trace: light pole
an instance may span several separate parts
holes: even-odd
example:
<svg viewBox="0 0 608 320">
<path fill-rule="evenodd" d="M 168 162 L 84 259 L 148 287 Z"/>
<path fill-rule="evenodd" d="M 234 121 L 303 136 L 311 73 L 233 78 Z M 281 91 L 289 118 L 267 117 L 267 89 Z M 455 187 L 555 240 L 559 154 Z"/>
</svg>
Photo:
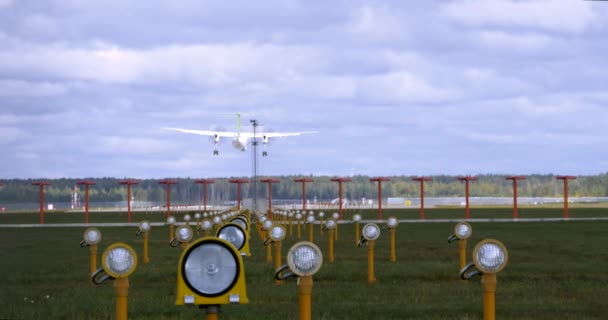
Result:
<svg viewBox="0 0 608 320">
<path fill-rule="evenodd" d="M 36 181 L 38 182 L 33 182 L 32 185 L 40 186 L 39 187 L 39 193 L 40 211 L 40 224 L 44 224 L 44 186 L 46 186 L 50 185 L 50 183 L 45 181 Z"/>
<path fill-rule="evenodd" d="M 564 218 L 569 218 L 568 203 L 568 180 L 573 180 L 577 178 L 574 176 L 557 176 L 556 179 L 561 180 L 563 180 L 564 186 Z"/>
<path fill-rule="evenodd" d="M 165 179 L 160 181 L 159 180 L 159 184 L 165 184 L 166 186 L 167 204 L 167 208 L 166 217 L 167 219 L 170 215 L 170 199 L 171 191 L 170 186 L 173 184 L 177 184 L 177 181 L 175 180 Z"/>
<path fill-rule="evenodd" d="M 430 181 L 433 179 L 429 177 L 416 177 L 411 179 L 414 181 L 419 181 L 420 183 L 420 196 L 421 200 L 420 207 L 420 219 L 423 220 L 425 219 L 424 206 L 424 181 Z"/>
<path fill-rule="evenodd" d="M 507 180 L 512 180 L 513 182 L 513 219 L 517 219 L 518 217 L 517 195 L 517 181 L 519 180 L 523 180 L 527 179 L 523 176 L 508 176 L 504 178 Z"/>
<path fill-rule="evenodd" d="M 349 182 L 353 180 L 350 178 L 333 178 L 329 181 L 338 182 L 339 186 L 339 219 L 342 220 L 342 205 L 343 207 L 342 200 L 342 183 L 345 182 Z"/>
<path fill-rule="evenodd" d="M 239 211 L 241 208 L 241 204 L 240 206 L 241 200 L 241 184 L 245 183 L 249 183 L 249 180 L 247 179 L 230 179 L 229 182 L 232 183 L 236 183 L 237 185 L 237 206 Z"/>
<path fill-rule="evenodd" d="M 378 183 L 378 219 L 381 220 L 382 218 L 382 182 L 389 181 L 390 181 L 390 179 L 385 177 L 377 177 L 375 178 L 370 178 L 369 181 L 376 182 Z"/>
<path fill-rule="evenodd" d="M 127 180 L 119 181 L 119 184 L 123 185 L 127 185 L 127 195 L 128 213 L 128 223 L 131 223 L 131 186 L 140 183 L 136 180 L 128 179 Z"/>
<path fill-rule="evenodd" d="M 306 188 L 305 186 L 307 182 L 313 182 L 313 179 L 311 178 L 297 178 L 299 179 L 294 179 L 295 182 L 298 182 L 302 183 L 302 210 L 306 210 Z"/>
<path fill-rule="evenodd" d="M 469 182 L 478 180 L 478 178 L 476 177 L 469 176 L 465 176 L 456 178 L 460 181 L 465 181 L 465 190 L 466 200 L 465 219 L 470 219 L 470 214 L 469 195 Z"/>
<path fill-rule="evenodd" d="M 193 182 L 201 184 L 203 185 L 203 203 L 204 207 L 203 210 L 206 211 L 207 209 L 207 184 L 211 184 L 215 183 L 215 180 L 211 179 L 200 179 Z"/>
<path fill-rule="evenodd" d="M 272 211 L 272 183 L 278 183 L 281 181 L 280 180 L 269 178 L 267 179 L 265 179 L 259 180 L 263 183 L 268 183 L 268 218 L 271 219 L 273 218 Z"/>
<path fill-rule="evenodd" d="M 79 185 L 84 185 L 85 187 L 85 223 L 88 224 L 89 222 L 89 185 L 93 185 L 97 184 L 93 181 L 86 180 L 84 181 L 80 181 L 76 183 Z"/>
</svg>

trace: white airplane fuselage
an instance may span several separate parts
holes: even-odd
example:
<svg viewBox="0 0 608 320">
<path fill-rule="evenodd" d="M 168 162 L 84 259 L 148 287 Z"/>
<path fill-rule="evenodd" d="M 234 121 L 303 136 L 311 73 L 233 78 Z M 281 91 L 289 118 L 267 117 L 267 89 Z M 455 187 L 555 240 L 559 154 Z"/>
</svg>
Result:
<svg viewBox="0 0 608 320">
<path fill-rule="evenodd" d="M 240 136 L 237 136 L 233 138 L 232 142 L 232 146 L 236 149 L 241 151 L 245 151 L 248 142 L 248 138 Z"/>
</svg>

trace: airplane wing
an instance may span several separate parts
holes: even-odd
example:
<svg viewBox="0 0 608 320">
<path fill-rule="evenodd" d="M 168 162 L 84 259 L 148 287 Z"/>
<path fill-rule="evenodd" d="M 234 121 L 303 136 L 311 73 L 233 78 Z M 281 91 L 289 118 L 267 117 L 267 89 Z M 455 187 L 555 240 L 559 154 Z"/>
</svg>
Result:
<svg viewBox="0 0 608 320">
<path fill-rule="evenodd" d="M 198 134 L 198 135 L 223 137 L 233 137 L 237 135 L 237 132 L 218 131 L 196 130 L 189 129 L 173 128 L 164 128 L 162 129 L 177 131 L 185 133 Z"/>
<path fill-rule="evenodd" d="M 265 137 L 268 138 L 277 138 L 291 136 L 298 136 L 303 134 L 318 133 L 315 131 L 311 131 L 309 132 L 262 132 L 256 133 L 256 137 L 259 138 Z M 244 136 L 248 138 L 253 138 L 254 134 L 251 132 L 241 132 L 241 136 Z"/>
</svg>

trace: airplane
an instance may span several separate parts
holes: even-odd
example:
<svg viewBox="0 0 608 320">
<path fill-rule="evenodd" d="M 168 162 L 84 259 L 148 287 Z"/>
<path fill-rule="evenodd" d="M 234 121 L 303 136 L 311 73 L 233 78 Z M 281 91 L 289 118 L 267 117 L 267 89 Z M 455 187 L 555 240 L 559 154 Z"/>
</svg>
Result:
<svg viewBox="0 0 608 320">
<path fill-rule="evenodd" d="M 241 130 L 240 113 L 237 113 L 237 132 L 223 131 L 199 130 L 176 128 L 171 128 L 167 127 L 163 129 L 176 131 L 213 137 L 214 145 L 213 155 L 217 156 L 219 155 L 218 144 L 221 138 L 232 138 L 232 146 L 236 149 L 244 152 L 246 149 L 250 139 L 254 138 L 254 132 L 242 132 Z M 264 157 L 268 155 L 266 148 L 270 138 L 277 138 L 291 136 L 297 136 L 302 134 L 315 133 L 317 131 L 311 131 L 307 132 L 256 132 L 255 139 L 261 139 L 264 147 L 262 154 Z"/>
</svg>

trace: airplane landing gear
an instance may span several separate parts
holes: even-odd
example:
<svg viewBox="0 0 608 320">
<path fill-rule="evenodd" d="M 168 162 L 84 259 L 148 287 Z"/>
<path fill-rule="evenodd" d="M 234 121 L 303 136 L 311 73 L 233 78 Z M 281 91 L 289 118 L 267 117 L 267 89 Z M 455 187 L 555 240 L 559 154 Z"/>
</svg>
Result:
<svg viewBox="0 0 608 320">
<path fill-rule="evenodd" d="M 213 155 L 217 156 L 218 154 L 219 156 L 219 151 L 218 150 L 214 150 L 213 153 Z"/>
<path fill-rule="evenodd" d="M 266 157 L 268 155 L 267 151 L 263 151 L 262 154 L 263 157 Z"/>
</svg>

